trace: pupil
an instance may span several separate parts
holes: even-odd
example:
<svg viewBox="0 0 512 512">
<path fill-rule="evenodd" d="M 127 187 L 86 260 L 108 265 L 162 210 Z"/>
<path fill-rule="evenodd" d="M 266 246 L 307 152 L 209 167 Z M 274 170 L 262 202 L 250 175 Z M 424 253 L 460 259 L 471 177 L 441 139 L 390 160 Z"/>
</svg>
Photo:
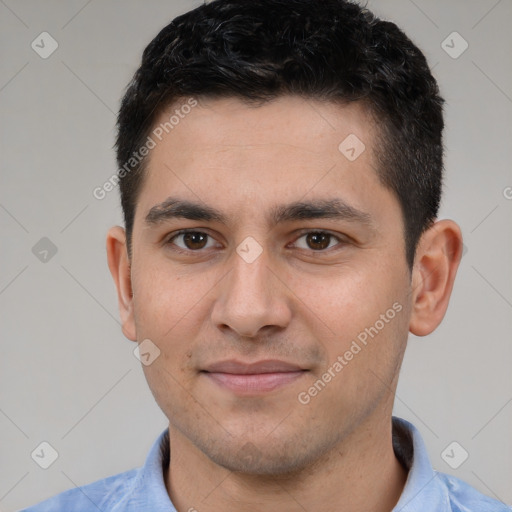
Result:
<svg viewBox="0 0 512 512">
<path fill-rule="evenodd" d="M 307 237 L 308 243 L 313 249 L 318 250 L 325 249 L 329 244 L 330 235 L 325 233 L 310 233 Z M 186 233 L 184 236 L 185 243 L 189 248 L 194 249 L 199 249 L 204 247 L 206 238 L 205 234 L 197 232 L 192 233 Z"/>
<path fill-rule="evenodd" d="M 184 236 L 184 240 L 187 247 L 191 249 L 199 249 L 204 247 L 206 238 L 205 234 L 197 232 L 192 233 L 186 233 Z M 199 247 L 196 246 L 199 244 Z"/>
<path fill-rule="evenodd" d="M 310 233 L 307 238 L 308 239 L 308 243 L 312 248 L 316 250 L 320 249 L 324 249 L 329 246 L 329 241 L 330 235 L 323 233 Z"/>
</svg>

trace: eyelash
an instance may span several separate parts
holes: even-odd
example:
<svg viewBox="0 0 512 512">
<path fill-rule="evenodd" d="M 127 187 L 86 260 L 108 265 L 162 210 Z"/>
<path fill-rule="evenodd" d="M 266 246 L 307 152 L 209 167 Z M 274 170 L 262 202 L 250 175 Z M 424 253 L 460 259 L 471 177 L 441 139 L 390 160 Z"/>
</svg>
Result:
<svg viewBox="0 0 512 512">
<path fill-rule="evenodd" d="M 185 229 L 177 232 L 167 239 L 164 245 L 173 246 L 172 251 L 179 253 L 189 255 L 201 253 L 207 251 L 204 249 L 193 250 L 191 249 L 184 249 L 173 244 L 173 240 L 182 235 L 189 234 L 187 233 L 203 234 L 212 239 L 214 238 L 206 232 L 193 229 Z M 309 234 L 324 234 L 337 240 L 339 245 L 348 243 L 340 237 L 328 231 L 322 230 L 313 230 L 302 231 L 296 239 L 294 243 L 303 237 Z M 318 254 L 330 252 L 334 247 L 327 247 L 329 248 L 317 250 L 309 249 L 310 253 Z"/>
</svg>

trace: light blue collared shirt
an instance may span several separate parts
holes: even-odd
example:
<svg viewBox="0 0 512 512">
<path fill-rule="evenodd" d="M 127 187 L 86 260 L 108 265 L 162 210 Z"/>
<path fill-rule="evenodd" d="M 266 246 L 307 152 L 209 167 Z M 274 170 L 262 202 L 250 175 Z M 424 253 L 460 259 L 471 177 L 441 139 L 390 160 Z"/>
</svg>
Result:
<svg viewBox="0 0 512 512">
<path fill-rule="evenodd" d="M 168 466 L 170 449 L 167 428 L 155 441 L 142 468 L 132 470 L 77 488 L 69 490 L 23 511 L 36 512 L 176 512 L 167 492 L 164 481 L 163 468 Z M 400 499 L 392 512 L 512 512 L 512 508 L 499 501 L 486 496 L 458 478 L 436 471 L 432 468 L 425 445 L 419 432 L 411 423 L 393 416 L 393 444 L 396 456 L 408 470 L 408 477 Z"/>
</svg>

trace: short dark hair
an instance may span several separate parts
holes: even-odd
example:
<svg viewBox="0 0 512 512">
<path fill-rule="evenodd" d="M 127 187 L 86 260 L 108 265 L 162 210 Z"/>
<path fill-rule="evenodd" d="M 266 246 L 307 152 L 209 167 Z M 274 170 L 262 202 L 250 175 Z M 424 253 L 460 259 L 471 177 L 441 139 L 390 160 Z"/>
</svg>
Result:
<svg viewBox="0 0 512 512">
<path fill-rule="evenodd" d="M 377 173 L 382 184 L 394 192 L 401 206 L 405 229 L 404 236 L 407 262 L 411 270 L 419 237 L 436 219 L 441 196 L 443 165 L 443 101 L 424 55 L 394 23 L 380 20 L 365 8 L 345 0 L 214 0 L 179 16 L 159 32 L 143 52 L 142 62 L 129 85 L 122 101 L 118 117 L 117 160 L 120 169 L 125 169 L 120 180 L 121 199 L 130 255 L 133 224 L 138 195 L 144 177 L 147 158 L 134 162 L 128 173 L 126 164 L 145 142 L 157 118 L 164 109 L 179 99 L 194 96 L 206 98 L 236 97 L 250 104 L 262 104 L 284 95 L 296 95 L 306 98 L 342 103 L 357 101 L 364 105 L 375 121 L 379 140 L 373 149 L 378 164 Z"/>
</svg>

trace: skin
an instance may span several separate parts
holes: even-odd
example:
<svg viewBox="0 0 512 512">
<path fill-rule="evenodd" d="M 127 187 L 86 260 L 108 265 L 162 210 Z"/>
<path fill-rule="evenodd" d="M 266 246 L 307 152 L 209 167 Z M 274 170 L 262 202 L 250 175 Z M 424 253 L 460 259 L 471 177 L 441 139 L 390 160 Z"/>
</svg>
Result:
<svg viewBox="0 0 512 512">
<path fill-rule="evenodd" d="M 128 258 L 124 229 L 116 225 L 107 236 L 108 263 L 117 288 L 123 332 L 132 341 L 150 340 L 160 349 L 160 356 L 143 368 L 154 397 L 169 420 L 171 462 L 164 475 L 168 492 L 178 511 L 301 511 L 305 510 L 390 511 L 398 500 L 408 475 L 394 456 L 391 439 L 391 414 L 398 376 L 409 332 L 421 337 L 433 331 L 444 317 L 462 252 L 462 236 L 454 221 L 439 220 L 421 236 L 412 272 L 406 264 L 401 207 L 392 192 L 381 184 L 374 169 L 375 124 L 360 104 L 340 105 L 286 96 L 259 107 L 251 107 L 234 98 L 203 100 L 150 152 L 146 176 L 137 203 L 133 234 L 133 254 Z M 275 359 L 297 364 L 304 370 L 296 379 L 271 391 L 244 395 L 222 387 L 201 371 L 209 364 L 230 359 L 246 362 Z M 299 219 L 276 225 L 268 224 L 267 214 L 275 204 L 337 198 L 366 214 L 368 222 L 351 219 Z M 176 218 L 148 225 L 145 219 L 150 210 L 172 196 L 220 209 L 227 219 L 227 224 Z M 306 405 L 296 398 L 315 384 L 366 328 L 372 326 L 396 303 L 403 307 Z M 355 134 L 367 147 L 355 161 L 349 161 L 337 147 L 350 134 Z M 254 237 L 263 251 L 252 263 L 245 261 L 235 249 L 248 237 Z M 209 235 L 201 243 L 174 236 L 179 229 L 191 229 Z M 333 234 L 321 248 L 303 230 Z M 175 105 L 156 122 L 166 122 Z"/>
</svg>

